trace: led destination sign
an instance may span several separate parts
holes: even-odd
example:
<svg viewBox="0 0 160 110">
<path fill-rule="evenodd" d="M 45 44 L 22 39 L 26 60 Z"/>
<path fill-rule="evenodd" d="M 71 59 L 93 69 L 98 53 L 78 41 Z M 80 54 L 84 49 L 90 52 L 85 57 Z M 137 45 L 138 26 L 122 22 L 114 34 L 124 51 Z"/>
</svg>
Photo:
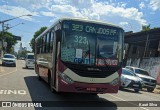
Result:
<svg viewBox="0 0 160 110">
<path fill-rule="evenodd" d="M 108 26 L 97 24 L 93 24 L 81 22 L 67 22 L 65 23 L 64 24 L 64 28 L 67 28 L 71 30 L 72 31 L 83 32 L 97 34 L 105 35 L 110 36 L 117 36 L 119 33 L 118 29 Z"/>
<path fill-rule="evenodd" d="M 117 35 L 117 30 L 114 29 L 104 28 L 99 27 L 95 26 L 90 26 L 86 25 L 85 27 L 85 25 L 73 24 L 72 25 L 72 30 L 77 31 L 84 31 L 88 33 L 102 34 L 107 35 L 113 36 Z"/>
</svg>

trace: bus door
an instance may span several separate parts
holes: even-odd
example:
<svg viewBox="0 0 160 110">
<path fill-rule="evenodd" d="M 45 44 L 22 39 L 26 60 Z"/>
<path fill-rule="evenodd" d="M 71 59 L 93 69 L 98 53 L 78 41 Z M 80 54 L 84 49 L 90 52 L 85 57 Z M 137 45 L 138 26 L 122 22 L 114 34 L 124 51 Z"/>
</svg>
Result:
<svg viewBox="0 0 160 110">
<path fill-rule="evenodd" d="M 52 59 L 53 64 L 52 77 L 51 75 L 52 79 L 53 80 L 51 80 L 54 87 L 55 89 L 56 87 L 56 68 L 57 60 L 60 48 L 60 43 L 58 38 L 60 38 L 60 33 L 59 35 L 60 31 L 60 30 L 56 31 L 54 33 L 54 39 L 53 43 L 54 41 L 53 46 Z"/>
</svg>

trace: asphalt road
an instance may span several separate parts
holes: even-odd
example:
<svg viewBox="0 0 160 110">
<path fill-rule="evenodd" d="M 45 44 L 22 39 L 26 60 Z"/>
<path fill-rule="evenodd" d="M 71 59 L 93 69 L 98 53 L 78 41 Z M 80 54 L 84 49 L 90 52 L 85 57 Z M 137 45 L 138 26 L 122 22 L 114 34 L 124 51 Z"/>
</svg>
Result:
<svg viewBox="0 0 160 110">
<path fill-rule="evenodd" d="M 145 91 L 140 91 L 139 93 L 135 93 L 134 90 L 129 89 L 121 90 L 120 90 L 118 94 L 97 94 L 99 95 L 83 94 L 63 93 L 57 94 L 51 93 L 47 84 L 43 81 L 39 81 L 36 74 L 35 75 L 34 69 L 26 69 L 24 65 L 24 61 L 22 60 L 18 60 L 17 63 L 17 67 L 2 67 L 0 64 L 0 101 L 2 101 L 0 105 L 2 105 L 2 102 L 9 101 L 23 101 L 22 103 L 27 103 L 25 102 L 24 101 L 43 101 L 42 106 L 45 102 L 46 106 L 50 106 L 50 104 L 54 105 L 54 107 L 41 107 L 43 108 L 32 107 L 26 108 L 28 107 L 22 108 L 16 107 L 8 108 L 10 107 L 2 108 L 1 106 L 0 110 L 23 110 L 21 109 L 30 110 L 82 110 L 80 109 L 89 110 L 104 110 L 109 109 L 114 110 L 118 109 L 123 110 L 136 110 L 159 110 L 159 108 L 157 107 L 149 107 L 143 102 L 139 102 L 142 101 L 150 101 L 150 105 L 152 105 L 156 106 L 157 103 L 160 106 L 160 94 L 150 93 Z M 108 105 L 112 105 L 112 107 L 105 107 Z M 143 104 L 143 108 L 139 106 Z M 155 101 L 159 101 L 159 102 L 153 102 Z"/>
</svg>

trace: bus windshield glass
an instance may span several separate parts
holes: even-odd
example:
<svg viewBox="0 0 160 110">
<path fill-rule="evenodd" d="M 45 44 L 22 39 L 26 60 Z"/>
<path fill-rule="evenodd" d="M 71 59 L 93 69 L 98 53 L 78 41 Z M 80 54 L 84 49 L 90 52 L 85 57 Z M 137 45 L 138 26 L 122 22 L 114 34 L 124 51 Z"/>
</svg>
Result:
<svg viewBox="0 0 160 110">
<path fill-rule="evenodd" d="M 61 57 L 62 61 L 70 62 L 80 64 L 95 65 L 99 66 L 112 65 L 118 65 L 118 61 L 122 59 L 119 58 L 123 56 L 119 54 L 122 54 L 122 33 L 123 31 L 121 29 L 110 26 L 108 26 L 92 23 L 75 22 L 71 21 L 65 21 L 63 25 L 62 40 L 61 53 Z"/>
</svg>

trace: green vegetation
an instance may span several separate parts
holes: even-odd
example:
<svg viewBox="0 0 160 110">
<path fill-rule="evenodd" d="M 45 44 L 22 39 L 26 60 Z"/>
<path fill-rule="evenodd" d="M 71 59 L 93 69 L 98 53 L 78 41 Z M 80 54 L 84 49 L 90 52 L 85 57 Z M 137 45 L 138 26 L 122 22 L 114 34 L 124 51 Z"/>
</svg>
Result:
<svg viewBox="0 0 160 110">
<path fill-rule="evenodd" d="M 142 25 L 142 31 L 148 31 L 152 29 L 159 29 L 159 27 L 157 27 L 151 28 L 150 24 L 148 25 Z"/>
<path fill-rule="evenodd" d="M 4 32 L 3 35 L 4 37 L 5 35 L 5 42 L 7 42 L 7 46 L 5 50 L 6 53 L 10 53 L 13 52 L 14 48 L 12 47 L 18 42 L 13 38 L 13 34 L 8 32 Z M 0 35 L 0 40 L 2 40 L 2 32 Z M 4 38 L 3 37 L 3 39 L 4 39 Z"/>
<path fill-rule="evenodd" d="M 142 31 L 147 31 L 151 29 L 150 26 L 151 25 L 143 25 L 142 27 Z"/>
<path fill-rule="evenodd" d="M 32 52 L 34 52 L 35 48 L 34 40 L 43 32 L 48 28 L 46 27 L 42 27 L 37 31 L 36 31 L 33 37 L 30 42 L 30 45 L 32 49 Z"/>
<path fill-rule="evenodd" d="M 21 50 L 23 51 L 18 52 L 18 58 L 22 57 L 25 58 L 27 53 L 31 53 L 32 52 L 25 50 Z"/>
</svg>

